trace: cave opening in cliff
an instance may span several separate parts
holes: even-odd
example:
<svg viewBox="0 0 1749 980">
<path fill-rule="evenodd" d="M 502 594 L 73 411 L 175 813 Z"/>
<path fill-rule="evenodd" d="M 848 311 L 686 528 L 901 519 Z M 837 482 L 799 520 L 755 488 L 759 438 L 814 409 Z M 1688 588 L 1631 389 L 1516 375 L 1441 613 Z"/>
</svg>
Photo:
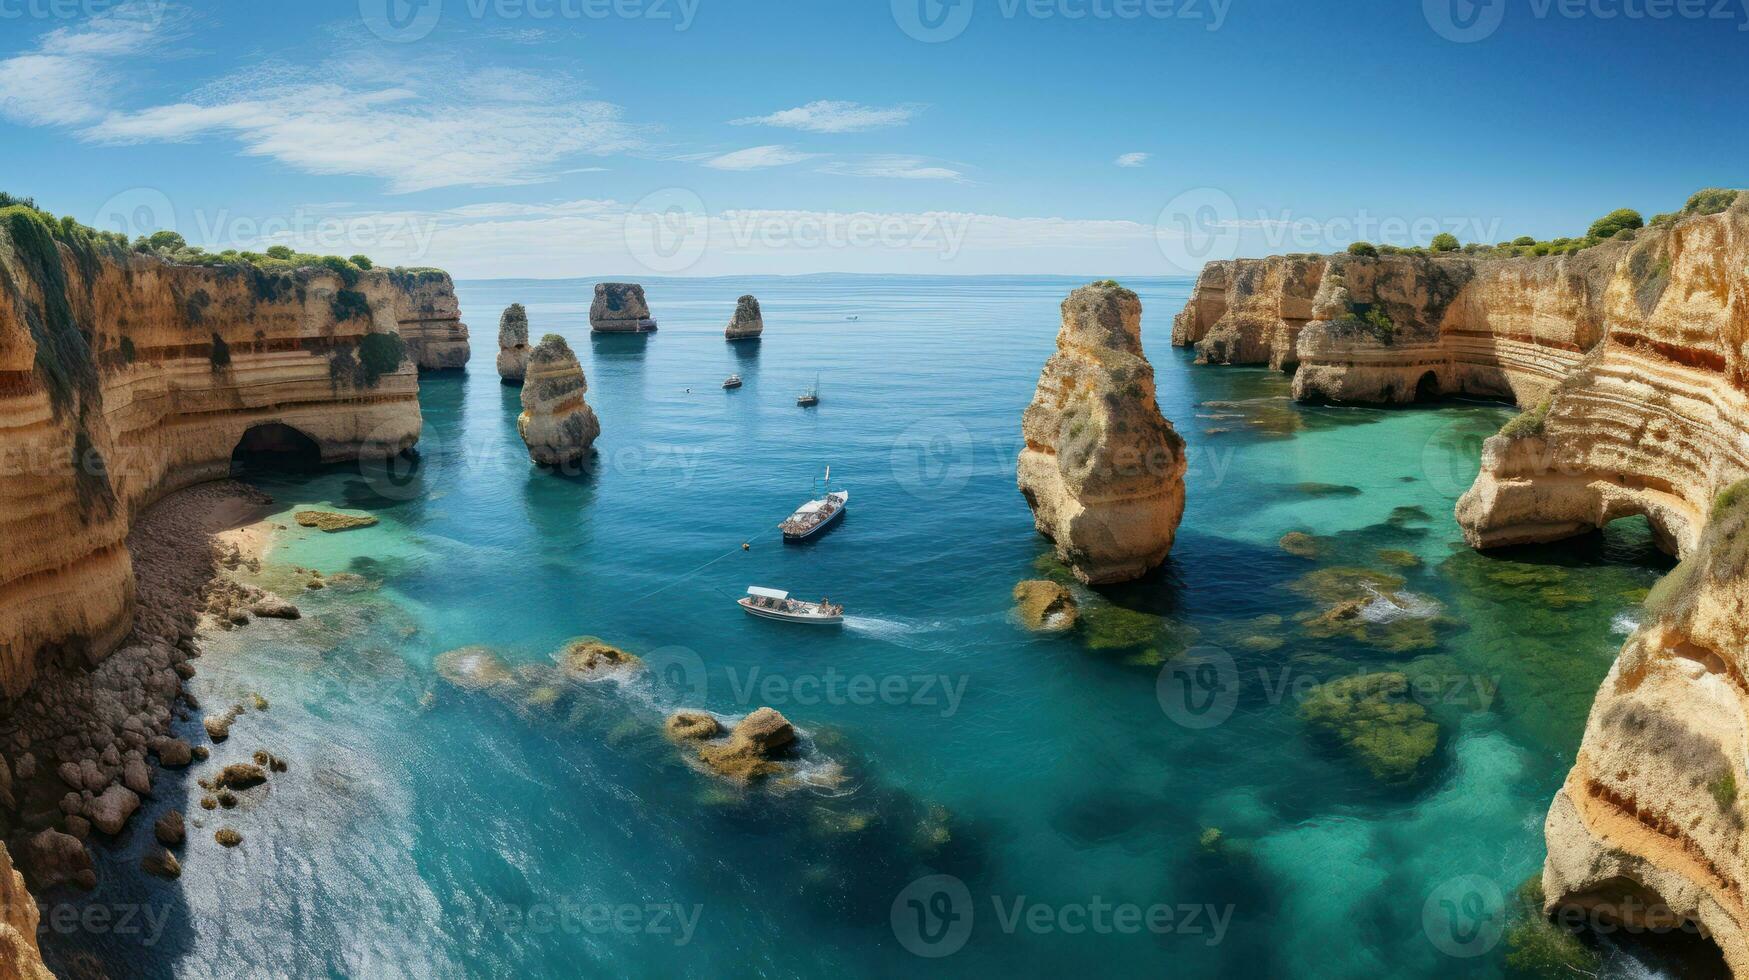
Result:
<svg viewBox="0 0 1749 980">
<path fill-rule="evenodd" d="M 319 444 L 304 432 L 283 423 L 266 423 L 252 426 L 243 433 L 232 453 L 230 470 L 232 477 L 254 472 L 310 472 L 320 468 L 322 456 Z"/>
<path fill-rule="evenodd" d="M 1440 383 L 1436 372 L 1430 370 L 1424 373 L 1417 382 L 1415 396 L 1416 402 L 1431 402 L 1439 400 L 1442 393 Z"/>
</svg>

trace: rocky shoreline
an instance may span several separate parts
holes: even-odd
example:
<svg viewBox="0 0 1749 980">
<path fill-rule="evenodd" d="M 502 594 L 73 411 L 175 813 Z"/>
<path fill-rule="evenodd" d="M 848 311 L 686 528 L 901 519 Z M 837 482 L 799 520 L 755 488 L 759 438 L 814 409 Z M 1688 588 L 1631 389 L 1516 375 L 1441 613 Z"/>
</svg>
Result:
<svg viewBox="0 0 1749 980">
<path fill-rule="evenodd" d="M 126 542 L 133 559 L 136 598 L 132 628 L 120 647 L 94 665 L 67 662 L 43 669 L 31 691 L 0 708 L 0 825 L 27 883 L 37 892 L 64 887 L 90 891 L 99 883 L 87 844 L 122 836 L 144 799 L 159 795 L 167 782 L 184 778 L 177 772 L 207 759 L 212 750 L 172 735 L 172 725 L 202 717 L 203 707 L 184 683 L 195 675 L 203 631 L 236 628 L 256 616 L 295 617 L 297 608 L 284 600 L 236 582 L 228 571 L 258 565 L 272 528 L 257 522 L 270 510 L 271 499 L 242 483 L 224 481 L 190 487 L 166 497 L 137 518 Z M 182 845 L 182 815 L 173 809 L 159 819 L 155 834 L 165 847 Z M 170 878 L 180 871 L 175 854 L 162 848 L 146 855 L 144 870 Z"/>
</svg>

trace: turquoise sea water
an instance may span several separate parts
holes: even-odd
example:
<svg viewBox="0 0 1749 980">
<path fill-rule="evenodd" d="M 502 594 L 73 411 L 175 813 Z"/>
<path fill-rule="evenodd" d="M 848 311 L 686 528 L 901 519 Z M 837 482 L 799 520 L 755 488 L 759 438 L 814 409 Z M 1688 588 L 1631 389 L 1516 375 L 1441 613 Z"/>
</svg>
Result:
<svg viewBox="0 0 1749 980">
<path fill-rule="evenodd" d="M 313 505 L 375 514 L 378 526 L 332 535 L 291 527 L 264 576 L 285 588 L 291 566 L 361 574 L 366 584 L 296 594 L 304 620 L 258 623 L 211 641 L 193 686 L 210 710 L 258 690 L 273 707 L 244 714 L 217 760 L 268 747 L 291 766 L 236 811 L 214 815 L 190 806 L 199 789 L 164 786 L 151 811 L 177 804 L 203 820 L 173 885 L 112 872 L 91 902 L 167 911 L 157 935 L 69 930 L 45 938 L 56 962 L 84 947 L 120 975 L 1032 976 L 1097 966 L 1116 975 L 1319 977 L 1504 974 L 1506 897 L 1541 865 L 1541 818 L 1575 751 L 1592 695 L 1637 613 L 1637 596 L 1667 565 L 1640 521 L 1565 547 L 1486 557 L 1465 550 L 1451 514 L 1484 438 L 1511 410 L 1477 403 L 1394 411 L 1293 406 L 1285 378 L 1257 369 L 1197 368 L 1167 340 L 1189 280 L 1136 280 L 1162 407 L 1189 444 L 1188 507 L 1169 566 L 1143 582 L 1079 595 L 1086 623 L 1066 636 L 1029 635 L 1011 617 L 1013 584 L 1055 572 L 1013 480 L 1019 423 L 1075 279 L 816 278 L 646 281 L 658 334 L 590 338 L 590 282 L 478 282 L 457 287 L 476 340 L 471 373 L 422 380 L 425 433 L 417 468 L 259 477 L 286 512 Z M 524 302 L 534 333 L 563 333 L 582 361 L 603 431 L 592 471 L 568 477 L 530 467 L 514 428 L 519 396 L 492 371 L 498 311 Z M 1437 748 L 1408 782 L 1385 782 L 1299 716 L 1310 686 L 1377 669 L 1407 670 L 1439 731 Z M 684 704 L 735 717 L 768 703 L 806 732 L 813 775 L 844 774 L 837 788 L 742 792 L 693 771 L 659 732 L 664 713 Z M 645 656 L 652 669 L 630 681 L 563 686 L 556 701 L 463 691 L 437 678 L 434 657 L 462 645 L 486 644 L 512 665 L 549 665 L 563 640 L 587 633 Z M 752 621 L 731 603 L 749 583 L 832 597 L 849 611 L 842 631 Z M 853 495 L 846 521 L 815 543 L 785 547 L 775 528 L 826 464 Z M 1357 629 L 1332 635 L 1303 626 L 1354 581 L 1346 566 L 1400 577 L 1407 611 L 1373 605 Z M 740 347 L 720 339 L 737 294 L 760 296 L 766 339 Z M 1609 975 L 1637 975 L 1652 953 L 1605 948 Z M 1276 543 L 1291 530 L 1317 534 L 1322 558 L 1294 557 Z M 134 861 L 150 837 L 148 817 L 103 860 Z M 823 404 L 804 411 L 793 397 L 818 376 Z M 246 835 L 234 851 L 210 843 L 221 824 Z"/>
</svg>

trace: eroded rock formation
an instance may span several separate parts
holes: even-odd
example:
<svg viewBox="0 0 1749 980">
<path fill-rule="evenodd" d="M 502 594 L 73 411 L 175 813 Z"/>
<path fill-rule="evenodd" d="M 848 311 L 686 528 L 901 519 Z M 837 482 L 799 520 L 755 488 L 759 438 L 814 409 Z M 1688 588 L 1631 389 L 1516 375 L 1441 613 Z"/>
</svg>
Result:
<svg viewBox="0 0 1749 980">
<path fill-rule="evenodd" d="M 1055 543 L 1058 555 L 1083 582 L 1103 583 L 1135 579 L 1162 562 L 1170 550 L 1184 506 L 1185 446 L 1156 403 L 1153 369 L 1144 356 L 1140 336 L 1141 304 L 1136 294 L 1109 281 L 1077 289 L 1064 301 L 1056 351 L 1046 363 L 1023 421 L 1024 446 L 1018 463 L 1018 484 L 1034 514 L 1037 529 Z"/>
<path fill-rule="evenodd" d="M 630 333 L 652 331 L 657 327 L 656 321 L 651 318 L 642 286 L 637 284 L 609 282 L 596 284 L 590 311 L 591 331 L 603 333 Z"/>
<path fill-rule="evenodd" d="M 513 303 L 505 309 L 501 315 L 498 337 L 499 352 L 495 363 L 502 382 L 509 384 L 521 384 L 525 376 L 529 352 L 529 330 L 526 312 L 521 303 Z"/>
<path fill-rule="evenodd" d="M 755 339 L 761 336 L 763 329 L 762 313 L 758 302 L 754 295 L 749 294 L 739 297 L 736 308 L 725 330 L 725 336 L 727 340 Z"/>
<path fill-rule="evenodd" d="M 53 975 L 43 963 L 38 945 L 39 910 L 33 897 L 27 892 L 23 878 L 13 866 L 11 858 L 4 845 L 0 845 L 0 976 L 12 980 L 53 980 Z"/>
<path fill-rule="evenodd" d="M 0 694 L 15 695 L 26 689 L 45 658 L 91 663 L 115 647 L 129 627 L 134 582 L 125 541 L 133 514 L 172 490 L 227 475 L 236 450 L 301 450 L 322 461 L 391 456 L 413 446 L 421 429 L 417 375 L 397 328 L 409 311 L 436 307 L 449 288 L 447 276 L 370 270 L 349 287 L 334 271 L 314 267 L 276 274 L 245 266 L 188 266 L 89 242 L 61 242 L 36 213 L 13 208 L 0 228 L 0 448 L 14 464 L 0 469 L 0 640 Z"/>
<path fill-rule="evenodd" d="M 395 286 L 393 315 L 409 356 L 420 370 L 464 370 L 470 355 L 469 333 L 466 324 L 461 322 L 458 302 L 449 274 L 437 270 L 392 270 L 385 273 Z"/>
<path fill-rule="evenodd" d="M 1542 891 L 1549 910 L 1577 906 L 1603 924 L 1658 928 L 1694 922 L 1719 946 L 1734 974 L 1749 975 L 1749 865 L 1743 850 L 1749 769 L 1749 408 L 1749 202 L 1739 196 L 1737 206 L 1715 214 L 1691 214 L 1570 255 L 1540 258 L 1418 257 L 1326 258 L 1312 319 L 1301 327 L 1295 346 L 1297 396 L 1392 403 L 1428 393 L 1466 392 L 1511 397 L 1526 411 L 1484 445 L 1481 474 L 1456 509 L 1466 537 L 1477 548 L 1552 541 L 1595 530 L 1621 517 L 1642 514 L 1681 563 L 1647 599 L 1645 622 L 1631 635 L 1597 695 L 1576 761 L 1548 813 Z M 1247 326 L 1232 266 L 1209 269 L 1178 324 L 1177 342 L 1207 342 L 1222 323 L 1264 348 L 1279 329 Z M 1219 340 L 1207 360 L 1235 346 Z"/>
<path fill-rule="evenodd" d="M 548 333 L 531 352 L 521 396 L 523 410 L 518 419 L 518 431 L 528 448 L 531 460 L 542 465 L 565 467 L 573 466 L 585 460 L 600 431 L 599 420 L 586 402 L 587 382 L 579 362 L 563 337 Z"/>
<path fill-rule="evenodd" d="M 1185 308 L 1174 321 L 1173 343 L 1196 348 L 1203 363 L 1262 364 L 1295 372 L 1294 394 L 1302 400 L 1366 403 L 1405 403 L 1448 395 L 1503 397 L 1531 404 L 1547 394 L 1603 336 L 1605 290 L 1634 243 L 1608 242 L 1572 255 L 1511 259 L 1462 255 L 1296 256 L 1210 263 L 1202 273 Z"/>
</svg>

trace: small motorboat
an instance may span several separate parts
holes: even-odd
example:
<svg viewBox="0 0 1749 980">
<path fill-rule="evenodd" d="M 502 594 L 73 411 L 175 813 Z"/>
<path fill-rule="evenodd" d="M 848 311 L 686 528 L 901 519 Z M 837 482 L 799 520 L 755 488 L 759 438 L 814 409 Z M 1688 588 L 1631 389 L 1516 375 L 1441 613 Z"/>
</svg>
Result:
<svg viewBox="0 0 1749 980">
<path fill-rule="evenodd" d="M 818 379 L 817 377 L 815 383 L 798 395 L 797 400 L 798 406 L 805 407 L 811 407 L 819 405 L 819 388 Z"/>
<path fill-rule="evenodd" d="M 735 601 L 749 614 L 757 617 L 782 621 L 824 625 L 841 624 L 843 620 L 843 607 L 824 599 L 816 603 L 793 599 L 786 591 L 749 585 L 746 595 Z"/>
<path fill-rule="evenodd" d="M 739 388 L 743 385 L 743 381 L 740 375 L 736 374 L 732 374 L 722 382 L 722 388 L 727 389 Z"/>
<path fill-rule="evenodd" d="M 786 541 L 797 541 L 804 540 L 820 532 L 842 517 L 847 509 L 849 495 L 847 490 L 831 490 L 829 484 L 831 467 L 827 467 L 822 481 L 816 485 L 816 490 L 824 490 L 823 496 L 811 499 L 796 509 L 779 527 Z"/>
<path fill-rule="evenodd" d="M 847 315 L 844 320 L 851 321 L 857 321 L 860 317 L 857 315 Z"/>
</svg>

